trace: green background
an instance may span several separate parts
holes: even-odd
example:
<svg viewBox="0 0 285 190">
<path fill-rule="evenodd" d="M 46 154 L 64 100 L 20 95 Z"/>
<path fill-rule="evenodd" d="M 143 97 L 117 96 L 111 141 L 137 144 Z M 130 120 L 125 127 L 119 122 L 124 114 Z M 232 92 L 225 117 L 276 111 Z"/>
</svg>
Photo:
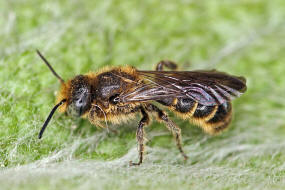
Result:
<svg viewBox="0 0 285 190">
<path fill-rule="evenodd" d="M 285 189 L 285 98 L 285 1 L 281 0 L 269 1 L 265 0 L 241 1 L 196 1 L 192 0 L 172 1 L 144 0 L 121 1 L 117 0 L 93 1 L 66 1 L 2 0 L 0 4 L 0 165 L 0 189 L 158 189 Z M 102 129 L 97 129 L 86 121 L 56 113 L 41 141 L 36 138 L 43 123 L 54 104 L 55 94 L 59 87 L 59 83 L 35 53 L 36 48 L 41 50 L 59 74 L 65 79 L 110 65 L 131 65 L 140 69 L 151 70 L 159 60 L 168 59 L 176 61 L 182 70 L 203 69 L 216 69 L 247 78 L 248 91 L 240 98 L 234 101 L 234 119 L 229 130 L 222 134 L 214 137 L 204 134 L 201 129 L 177 118 L 172 117 L 182 129 L 184 148 L 190 159 L 184 162 L 176 147 L 172 137 L 164 126 L 155 122 L 146 129 L 148 138 L 146 159 L 141 167 L 129 167 L 127 162 L 137 160 L 135 130 L 139 118 L 129 123 L 110 127 L 117 128 L 119 134 L 110 133 Z"/>
</svg>

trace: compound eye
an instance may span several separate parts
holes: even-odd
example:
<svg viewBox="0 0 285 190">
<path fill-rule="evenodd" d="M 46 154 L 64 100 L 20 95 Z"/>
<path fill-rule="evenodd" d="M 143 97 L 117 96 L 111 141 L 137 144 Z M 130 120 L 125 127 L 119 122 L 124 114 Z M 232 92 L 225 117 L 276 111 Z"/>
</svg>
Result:
<svg viewBox="0 0 285 190">
<path fill-rule="evenodd" d="M 80 88 L 76 93 L 75 97 L 73 101 L 73 103 L 78 114 L 79 115 L 81 115 L 87 110 L 90 103 L 90 95 L 87 88 Z"/>
<path fill-rule="evenodd" d="M 86 101 L 84 97 L 80 97 L 82 98 L 77 99 L 75 103 L 76 107 L 81 108 L 79 107 L 84 107 L 86 105 Z"/>
</svg>

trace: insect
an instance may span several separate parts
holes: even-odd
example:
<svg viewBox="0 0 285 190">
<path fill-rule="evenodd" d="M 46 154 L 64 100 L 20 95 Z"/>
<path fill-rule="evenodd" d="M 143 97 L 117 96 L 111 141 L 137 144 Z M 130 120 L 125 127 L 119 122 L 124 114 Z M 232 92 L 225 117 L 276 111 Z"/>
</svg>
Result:
<svg viewBox="0 0 285 190">
<path fill-rule="evenodd" d="M 136 138 L 138 143 L 139 161 L 135 163 L 130 160 L 130 165 L 140 165 L 143 161 L 145 145 L 144 140 L 144 129 L 146 125 L 150 124 L 151 116 L 155 116 L 157 121 L 164 123 L 168 130 L 173 134 L 177 146 L 184 159 L 189 158 L 184 152 L 182 146 L 181 129 L 168 117 L 167 113 L 159 107 L 163 107 L 175 113 L 180 117 L 193 123 L 199 126 L 208 134 L 217 134 L 224 130 L 229 126 L 232 116 L 232 109 L 231 100 L 239 96 L 246 91 L 246 81 L 244 77 L 238 77 L 214 70 L 208 71 L 204 70 L 194 71 L 176 71 L 177 65 L 171 61 L 162 61 L 157 64 L 156 71 L 144 71 L 135 69 L 134 67 L 126 66 L 111 68 L 106 68 L 96 73 L 91 72 L 84 75 L 77 75 L 72 80 L 65 81 L 57 74 L 42 54 L 37 50 L 38 54 L 51 71 L 59 80 L 61 84 L 61 89 L 57 96 L 57 101 L 43 125 L 39 134 L 40 139 L 55 111 L 59 108 L 59 112 L 66 112 L 76 116 L 88 119 L 92 124 L 102 127 L 106 127 L 107 121 L 114 124 L 128 121 L 140 113 L 142 117 L 136 129 Z M 163 71 L 165 66 L 172 71 Z"/>
</svg>

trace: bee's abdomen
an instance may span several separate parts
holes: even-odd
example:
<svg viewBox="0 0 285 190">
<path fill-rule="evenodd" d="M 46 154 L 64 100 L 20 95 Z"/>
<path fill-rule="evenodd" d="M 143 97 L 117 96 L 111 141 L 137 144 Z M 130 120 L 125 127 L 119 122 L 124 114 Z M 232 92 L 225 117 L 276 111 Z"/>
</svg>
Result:
<svg viewBox="0 0 285 190">
<path fill-rule="evenodd" d="M 198 119 L 202 119 L 206 121 L 208 121 L 208 120 L 213 118 L 216 112 L 217 112 L 218 106 L 206 106 L 204 105 L 198 104 L 196 109 L 193 115 L 193 118 Z"/>
<path fill-rule="evenodd" d="M 205 123 L 204 127 L 202 127 L 206 132 L 212 134 L 216 134 L 226 129 L 229 125 L 231 121 L 232 117 L 232 106 L 230 102 L 226 102 L 222 104 L 218 106 L 217 105 L 217 110 L 213 117 L 207 121 Z"/>
<path fill-rule="evenodd" d="M 212 124 L 221 122 L 225 120 L 229 117 L 231 113 L 232 107 L 230 102 L 226 102 L 226 103 L 219 105 L 217 110 L 213 118 L 212 118 L 208 121 L 207 122 L 207 123 Z"/>
<path fill-rule="evenodd" d="M 193 114 L 197 108 L 197 103 L 190 99 L 186 99 L 178 98 L 175 105 L 175 108 L 178 112 L 183 113 L 187 113 L 193 115 Z"/>
<path fill-rule="evenodd" d="M 231 120 L 232 111 L 232 107 L 230 102 L 226 102 L 220 105 L 210 106 L 208 106 L 202 105 L 196 102 L 191 99 L 183 98 L 179 98 L 172 101 L 172 110 L 176 111 L 177 114 L 184 119 L 188 119 L 195 124 L 201 127 L 206 132 L 212 134 L 216 134 L 227 128 Z"/>
</svg>

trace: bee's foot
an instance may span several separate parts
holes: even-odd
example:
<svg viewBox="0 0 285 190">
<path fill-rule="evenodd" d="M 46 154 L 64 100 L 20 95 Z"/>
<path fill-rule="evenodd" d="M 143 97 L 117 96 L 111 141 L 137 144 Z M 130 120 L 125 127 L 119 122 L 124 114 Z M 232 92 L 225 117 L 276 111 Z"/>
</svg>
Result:
<svg viewBox="0 0 285 190">
<path fill-rule="evenodd" d="M 138 166 L 143 162 L 134 163 L 131 161 L 129 162 L 129 166 Z"/>
<path fill-rule="evenodd" d="M 181 152 L 182 155 L 185 161 L 188 160 L 189 157 L 183 152 Z"/>
</svg>

